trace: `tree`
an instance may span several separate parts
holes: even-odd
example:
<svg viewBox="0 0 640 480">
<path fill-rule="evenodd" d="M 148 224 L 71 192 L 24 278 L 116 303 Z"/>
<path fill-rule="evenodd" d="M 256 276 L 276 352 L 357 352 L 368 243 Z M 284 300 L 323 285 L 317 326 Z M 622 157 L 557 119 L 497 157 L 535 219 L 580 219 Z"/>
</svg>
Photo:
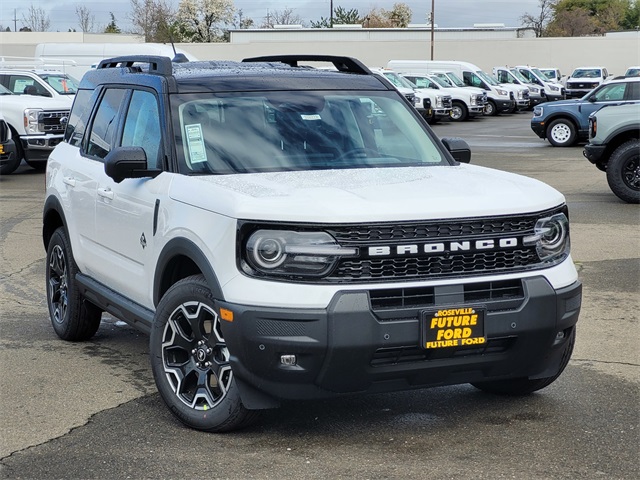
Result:
<svg viewBox="0 0 640 480">
<path fill-rule="evenodd" d="M 22 31 L 45 32 L 50 28 L 50 20 L 48 16 L 45 12 L 41 7 L 36 8 L 32 3 L 28 11 L 27 15 L 22 14 L 22 21 L 26 30 L 20 30 Z"/>
<path fill-rule="evenodd" d="M 121 29 L 117 26 L 116 21 L 115 15 L 111 11 L 110 14 L 111 19 L 110 23 L 104 28 L 104 33 L 121 33 Z"/>
<path fill-rule="evenodd" d="M 640 1 L 636 0 L 631 4 L 626 12 L 623 20 L 621 25 L 622 29 L 631 30 L 640 28 Z"/>
<path fill-rule="evenodd" d="M 86 33 L 94 31 L 95 23 L 95 16 L 91 14 L 89 8 L 85 5 L 76 5 L 75 10 L 76 14 L 78 18 L 78 24 L 81 31 Z"/>
<path fill-rule="evenodd" d="M 391 23 L 394 28 L 406 28 L 411 21 L 412 17 L 412 10 L 407 4 L 403 3 L 395 3 L 391 11 L 387 12 L 388 17 Z"/>
<path fill-rule="evenodd" d="M 546 27 L 553 17 L 555 5 L 558 0 L 539 0 L 539 5 L 540 11 L 536 14 L 526 13 L 520 17 L 521 24 L 534 30 L 536 37 L 540 37 L 544 36 L 545 30 Z"/>
<path fill-rule="evenodd" d="M 363 17 L 363 23 L 366 28 L 405 28 L 409 24 L 412 17 L 412 12 L 409 6 L 403 3 L 396 3 L 390 11 L 383 9 L 373 9 Z"/>
<path fill-rule="evenodd" d="M 281 11 L 275 10 L 273 12 L 269 12 L 261 28 L 274 28 L 274 25 L 304 25 L 304 21 L 299 15 L 295 14 L 293 9 L 289 8 L 285 8 L 285 9 Z"/>
<path fill-rule="evenodd" d="M 253 27 L 254 25 L 254 21 L 252 18 L 248 18 L 244 16 L 244 13 L 242 9 L 238 9 L 236 17 L 237 19 L 235 23 L 237 29 L 248 29 Z"/>
<path fill-rule="evenodd" d="M 547 32 L 547 36 L 566 36 L 575 37 L 593 35 L 598 32 L 598 26 L 587 10 L 579 8 L 569 11 L 563 11 L 556 13 L 553 20 L 549 25 Z"/>
<path fill-rule="evenodd" d="M 226 26 L 232 23 L 235 10 L 233 4 L 233 0 L 181 0 L 178 10 L 176 27 L 184 34 L 185 40 L 193 42 L 209 42 L 224 41 L 224 31 Z"/>
<path fill-rule="evenodd" d="M 174 23 L 175 13 L 166 0 L 130 0 L 131 6 L 130 20 L 133 26 L 133 32 L 140 35 L 144 36 L 146 42 L 160 42 L 158 43 L 170 42 L 172 38 L 172 32 L 171 25 Z"/>
<path fill-rule="evenodd" d="M 351 25 L 358 24 L 362 23 L 362 20 L 357 9 L 353 9 L 347 10 L 340 6 L 338 6 L 334 11 L 334 24 L 346 24 Z"/>
</svg>

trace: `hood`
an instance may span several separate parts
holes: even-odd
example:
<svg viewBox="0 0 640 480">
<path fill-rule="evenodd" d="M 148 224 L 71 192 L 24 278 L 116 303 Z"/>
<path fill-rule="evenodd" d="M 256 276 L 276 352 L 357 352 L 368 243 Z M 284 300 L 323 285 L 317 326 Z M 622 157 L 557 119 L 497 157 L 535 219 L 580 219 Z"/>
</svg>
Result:
<svg viewBox="0 0 640 480">
<path fill-rule="evenodd" d="M 545 109 L 553 108 L 552 109 L 558 108 L 565 109 L 569 108 L 570 109 L 576 109 L 584 102 L 580 99 L 569 99 L 567 100 L 559 100 L 550 102 L 546 102 L 540 105 Z"/>
<path fill-rule="evenodd" d="M 54 109 L 58 110 L 63 109 L 69 110 L 72 105 L 74 97 L 68 98 L 65 96 L 54 97 L 54 98 L 32 95 L 26 95 L 0 95 L 0 105 L 3 109 L 12 107 L 21 110 L 27 108 L 40 108 L 45 110 Z"/>
<path fill-rule="evenodd" d="M 541 211 L 565 203 L 562 194 L 542 182 L 522 176 L 477 166 L 462 164 L 458 166 L 443 166 L 283 172 L 213 176 L 195 176 L 174 175 L 170 191 L 171 199 L 233 218 L 272 221 L 340 223 L 382 222 L 490 216 Z"/>
</svg>

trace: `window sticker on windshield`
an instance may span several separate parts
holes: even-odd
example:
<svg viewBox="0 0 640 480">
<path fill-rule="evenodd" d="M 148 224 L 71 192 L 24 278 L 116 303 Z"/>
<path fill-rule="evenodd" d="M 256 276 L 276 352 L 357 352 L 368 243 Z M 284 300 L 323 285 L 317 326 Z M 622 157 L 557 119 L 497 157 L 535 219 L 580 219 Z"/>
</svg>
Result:
<svg viewBox="0 0 640 480">
<path fill-rule="evenodd" d="M 193 124 L 191 125 L 185 125 L 186 137 L 189 153 L 191 163 L 193 164 L 206 162 L 207 159 L 201 124 Z"/>
<path fill-rule="evenodd" d="M 321 120 L 321 116 L 318 114 L 301 114 L 301 118 L 306 121 L 309 120 Z"/>
</svg>

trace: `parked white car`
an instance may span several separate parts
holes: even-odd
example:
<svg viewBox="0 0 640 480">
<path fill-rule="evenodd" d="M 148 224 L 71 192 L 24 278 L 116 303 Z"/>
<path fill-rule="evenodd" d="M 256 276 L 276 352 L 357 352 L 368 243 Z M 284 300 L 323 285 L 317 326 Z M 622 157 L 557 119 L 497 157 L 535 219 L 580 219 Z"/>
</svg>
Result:
<svg viewBox="0 0 640 480">
<path fill-rule="evenodd" d="M 480 93 L 475 93 L 463 88 L 452 86 L 436 76 L 422 73 L 405 73 L 401 75 L 412 82 L 420 89 L 429 89 L 434 91 L 443 95 L 450 95 L 452 100 L 452 107 L 450 115 L 451 120 L 456 121 L 464 121 L 471 117 L 475 117 L 484 113 L 484 96 Z"/>
<path fill-rule="evenodd" d="M 582 67 L 576 68 L 568 78 L 566 82 L 566 89 L 567 97 L 576 97 L 580 98 L 611 78 L 612 76 L 605 67 L 597 67 Z"/>
</svg>

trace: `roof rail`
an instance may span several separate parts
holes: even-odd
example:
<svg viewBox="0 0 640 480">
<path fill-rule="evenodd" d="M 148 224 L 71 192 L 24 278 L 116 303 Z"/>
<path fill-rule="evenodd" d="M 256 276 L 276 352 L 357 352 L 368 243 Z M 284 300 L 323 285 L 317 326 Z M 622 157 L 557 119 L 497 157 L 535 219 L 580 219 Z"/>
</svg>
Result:
<svg viewBox="0 0 640 480">
<path fill-rule="evenodd" d="M 0 68 L 15 69 L 31 69 L 54 70 L 60 70 L 67 66 L 75 66 L 76 62 L 73 60 L 59 59 L 54 58 L 32 57 L 6 56 L 2 56 L 0 59 Z"/>
<path fill-rule="evenodd" d="M 170 57 L 147 55 L 133 55 L 129 56 L 124 56 L 105 59 L 98 64 L 97 69 L 115 68 L 122 67 L 131 67 L 136 63 L 149 64 L 149 73 L 151 73 L 166 76 L 172 75 L 173 71 L 172 63 Z"/>
<path fill-rule="evenodd" d="M 333 64 L 337 70 L 342 72 L 371 75 L 371 72 L 365 65 L 355 58 L 343 56 L 319 55 L 310 54 L 306 55 L 300 55 L 295 54 L 291 55 L 280 55 L 246 58 L 241 61 L 246 62 L 278 62 L 286 64 L 292 67 L 299 67 L 298 62 L 307 61 L 328 62 Z"/>
</svg>

